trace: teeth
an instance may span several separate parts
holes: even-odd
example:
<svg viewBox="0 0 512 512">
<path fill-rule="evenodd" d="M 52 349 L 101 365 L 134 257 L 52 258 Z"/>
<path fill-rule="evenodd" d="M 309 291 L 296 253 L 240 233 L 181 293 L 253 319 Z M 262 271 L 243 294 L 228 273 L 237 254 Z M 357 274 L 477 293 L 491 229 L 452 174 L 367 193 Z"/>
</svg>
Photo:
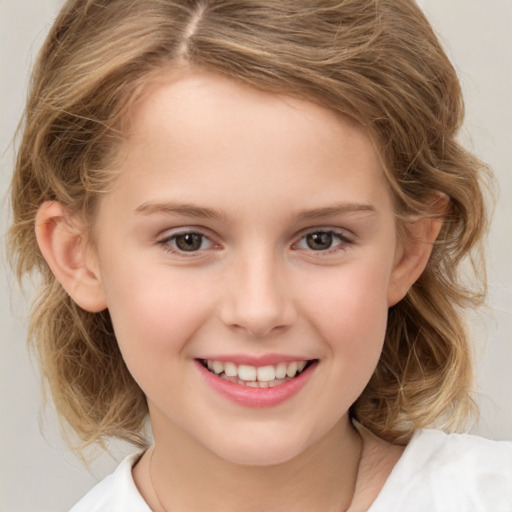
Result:
<svg viewBox="0 0 512 512">
<path fill-rule="evenodd" d="M 276 379 L 276 372 L 274 367 L 272 366 L 266 366 L 262 367 L 258 367 L 257 370 L 257 377 L 258 381 L 263 382 L 261 381 L 268 382 Z"/>
<path fill-rule="evenodd" d="M 232 362 L 222 362 L 215 360 L 208 360 L 204 362 L 208 369 L 214 373 L 233 382 L 237 382 L 252 387 L 274 387 L 287 381 L 303 371 L 307 364 L 305 360 L 258 367 L 250 365 L 237 365 Z"/>
<path fill-rule="evenodd" d="M 289 364 L 287 370 L 287 376 L 291 378 L 294 377 L 297 372 L 298 366 L 296 362 L 293 362 Z"/>
<path fill-rule="evenodd" d="M 276 368 L 276 378 L 278 379 L 282 379 L 286 377 L 287 373 L 287 364 L 285 363 L 279 363 Z"/>
<path fill-rule="evenodd" d="M 307 363 L 307 361 L 302 361 L 297 363 L 298 365 L 298 371 L 301 372 L 303 371 Z"/>
<path fill-rule="evenodd" d="M 219 374 L 223 372 L 224 370 L 224 366 L 222 362 L 217 361 L 213 361 L 212 364 L 212 369 L 214 373 Z"/>
<path fill-rule="evenodd" d="M 238 374 L 238 369 L 236 364 L 230 362 L 226 362 L 225 364 L 224 362 L 224 371 L 227 376 L 232 377 L 236 377 Z"/>
<path fill-rule="evenodd" d="M 247 365 L 239 365 L 238 370 L 238 376 L 241 380 L 248 381 L 256 381 L 257 371 L 256 367 Z"/>
</svg>

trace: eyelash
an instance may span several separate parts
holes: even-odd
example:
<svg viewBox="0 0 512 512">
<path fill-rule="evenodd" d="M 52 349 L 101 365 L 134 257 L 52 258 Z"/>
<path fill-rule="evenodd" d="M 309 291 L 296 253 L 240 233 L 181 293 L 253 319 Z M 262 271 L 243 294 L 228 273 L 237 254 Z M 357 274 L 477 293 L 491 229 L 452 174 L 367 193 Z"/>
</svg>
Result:
<svg viewBox="0 0 512 512">
<path fill-rule="evenodd" d="M 316 228 L 303 234 L 299 241 L 293 245 L 296 247 L 302 242 L 306 240 L 308 236 L 321 234 L 330 236 L 333 239 L 337 238 L 340 242 L 333 246 L 323 250 L 322 249 L 316 250 L 309 247 L 304 249 L 318 257 L 327 256 L 347 249 L 348 246 L 355 242 L 344 233 L 346 232 L 333 229 L 321 229 Z"/>
<path fill-rule="evenodd" d="M 157 243 L 162 246 L 165 251 L 185 257 L 193 257 L 202 251 L 207 250 L 199 248 L 198 250 L 188 251 L 181 249 L 175 245 L 176 241 L 179 237 L 184 237 L 188 235 L 192 236 L 196 236 L 201 238 L 201 247 L 206 240 L 210 242 L 211 246 L 216 245 L 205 235 L 197 231 L 191 230 L 187 230 L 185 231 L 177 232 L 158 241 Z"/>
<path fill-rule="evenodd" d="M 332 229 L 320 229 L 316 228 L 305 233 L 300 237 L 299 241 L 293 244 L 292 248 L 300 250 L 305 250 L 319 257 L 330 255 L 341 251 L 346 250 L 347 246 L 355 242 L 347 236 L 345 232 Z M 196 257 L 204 251 L 216 245 L 205 234 L 192 230 L 186 230 L 165 237 L 157 242 L 165 251 L 185 257 Z M 298 247 L 299 244 L 306 240 L 309 235 L 329 235 L 333 239 L 337 238 L 340 242 L 326 249 L 319 249 L 315 250 L 310 247 Z M 200 237 L 202 246 L 206 240 L 211 246 L 205 249 L 200 247 L 196 250 L 188 251 L 181 249 L 175 245 L 177 238 L 187 236 L 187 235 Z"/>
</svg>

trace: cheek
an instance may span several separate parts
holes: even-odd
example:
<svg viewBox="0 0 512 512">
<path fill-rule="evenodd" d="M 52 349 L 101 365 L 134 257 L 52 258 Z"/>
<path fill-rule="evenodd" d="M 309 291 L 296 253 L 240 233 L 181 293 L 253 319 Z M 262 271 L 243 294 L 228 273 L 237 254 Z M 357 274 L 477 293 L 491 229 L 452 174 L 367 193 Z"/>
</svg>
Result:
<svg viewBox="0 0 512 512">
<path fill-rule="evenodd" d="M 340 270 L 338 275 L 329 280 L 327 285 L 321 289 L 317 288 L 310 298 L 311 309 L 310 316 L 335 361 L 344 367 L 343 371 L 356 375 L 360 373 L 369 379 L 379 359 L 386 331 L 388 311 L 387 302 L 388 273 L 379 268 L 355 267 Z"/>
<path fill-rule="evenodd" d="M 345 414 L 361 394 L 370 380 L 381 355 L 387 324 L 387 274 L 378 268 L 361 265 L 348 266 L 331 274 L 329 279 L 309 280 L 309 293 L 303 296 L 303 313 L 314 330 L 313 337 L 319 341 L 324 368 L 321 374 L 320 388 L 315 391 L 315 401 L 311 411 L 312 417 L 322 417 L 323 428 L 329 428 Z"/>
<path fill-rule="evenodd" d="M 110 278 L 104 285 L 109 310 L 120 349 L 127 364 L 135 377 L 139 368 L 149 368 L 157 364 L 180 364 L 176 354 L 186 356 L 184 349 L 188 341 L 207 318 L 210 307 L 209 300 L 203 290 L 198 289 L 187 280 L 167 272 L 160 272 L 157 277 L 146 271 L 131 272 L 123 265 L 119 265 L 106 274 Z M 128 274 L 131 278 L 125 279 Z"/>
</svg>

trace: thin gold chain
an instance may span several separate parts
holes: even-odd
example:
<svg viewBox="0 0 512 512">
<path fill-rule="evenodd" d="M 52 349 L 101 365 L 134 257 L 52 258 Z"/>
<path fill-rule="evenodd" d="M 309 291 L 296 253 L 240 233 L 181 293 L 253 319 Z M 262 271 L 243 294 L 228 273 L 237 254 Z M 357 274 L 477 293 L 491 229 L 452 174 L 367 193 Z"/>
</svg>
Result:
<svg viewBox="0 0 512 512">
<path fill-rule="evenodd" d="M 167 510 L 162 503 L 162 502 L 159 495 L 153 482 L 152 473 L 152 462 L 155 449 L 154 443 L 151 449 L 151 452 L 149 464 L 149 479 L 154 493 L 157 499 L 158 503 L 160 507 L 164 512 L 168 512 Z"/>
<path fill-rule="evenodd" d="M 352 496 L 347 508 L 346 508 L 341 512 L 347 512 L 350 508 L 354 499 L 356 490 L 360 467 L 363 456 L 364 441 L 362 435 L 357 431 L 360 442 L 359 441 L 360 446 L 355 478 L 353 486 Z M 168 511 L 162 502 L 155 486 L 153 482 L 152 471 L 152 463 L 154 452 L 155 445 L 152 446 L 149 464 L 149 479 L 155 496 L 156 496 L 159 506 L 163 512 L 168 512 Z"/>
</svg>

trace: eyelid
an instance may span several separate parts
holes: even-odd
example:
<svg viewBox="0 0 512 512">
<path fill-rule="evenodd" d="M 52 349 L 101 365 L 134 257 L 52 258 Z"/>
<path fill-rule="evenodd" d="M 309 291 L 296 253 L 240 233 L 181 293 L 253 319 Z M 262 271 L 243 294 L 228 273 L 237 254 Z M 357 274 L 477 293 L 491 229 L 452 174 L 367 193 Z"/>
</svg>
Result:
<svg viewBox="0 0 512 512">
<path fill-rule="evenodd" d="M 182 226 L 169 229 L 161 233 L 156 240 L 156 244 L 162 246 L 163 249 L 170 253 L 178 255 L 181 257 L 195 257 L 204 256 L 205 252 L 213 248 L 219 248 L 220 244 L 216 243 L 212 235 L 205 233 L 208 230 L 202 227 L 194 226 Z M 296 241 L 292 245 L 292 249 L 301 251 L 305 251 L 320 257 L 324 256 L 344 250 L 350 245 L 355 243 L 354 237 L 348 229 L 341 228 L 323 227 L 312 227 L 303 231 L 295 237 Z M 316 250 L 309 248 L 300 248 L 296 246 L 309 235 L 315 233 L 329 233 L 340 239 L 339 243 L 328 249 L 322 250 Z M 197 234 L 210 242 L 210 247 L 193 251 L 185 251 L 171 245 L 170 241 L 181 235 L 187 234 Z"/>
<path fill-rule="evenodd" d="M 205 251 L 207 251 L 213 247 L 218 246 L 212 239 L 212 236 L 205 233 L 203 228 L 192 226 L 185 226 L 166 230 L 157 238 L 156 243 L 166 251 L 170 253 L 178 255 L 181 257 L 197 257 L 203 255 Z M 188 234 L 197 234 L 210 242 L 211 246 L 205 249 L 199 249 L 195 251 L 185 251 L 173 246 L 170 242 L 180 236 Z"/>
<path fill-rule="evenodd" d="M 309 228 L 307 228 L 300 232 L 297 238 L 301 239 L 305 237 L 310 234 L 322 232 L 325 233 L 331 233 L 344 239 L 351 242 L 355 241 L 355 236 L 348 229 L 344 228 L 335 227 L 327 226 L 316 226 Z"/>
<path fill-rule="evenodd" d="M 329 227 L 313 227 L 302 232 L 292 247 L 298 250 L 303 250 L 312 253 L 316 256 L 328 255 L 345 249 L 347 245 L 351 245 L 355 242 L 354 237 L 350 235 L 346 229 Z M 329 233 L 341 240 L 341 242 L 328 249 L 322 250 L 316 250 L 309 248 L 299 248 L 296 246 L 309 235 L 315 233 Z"/>
</svg>

